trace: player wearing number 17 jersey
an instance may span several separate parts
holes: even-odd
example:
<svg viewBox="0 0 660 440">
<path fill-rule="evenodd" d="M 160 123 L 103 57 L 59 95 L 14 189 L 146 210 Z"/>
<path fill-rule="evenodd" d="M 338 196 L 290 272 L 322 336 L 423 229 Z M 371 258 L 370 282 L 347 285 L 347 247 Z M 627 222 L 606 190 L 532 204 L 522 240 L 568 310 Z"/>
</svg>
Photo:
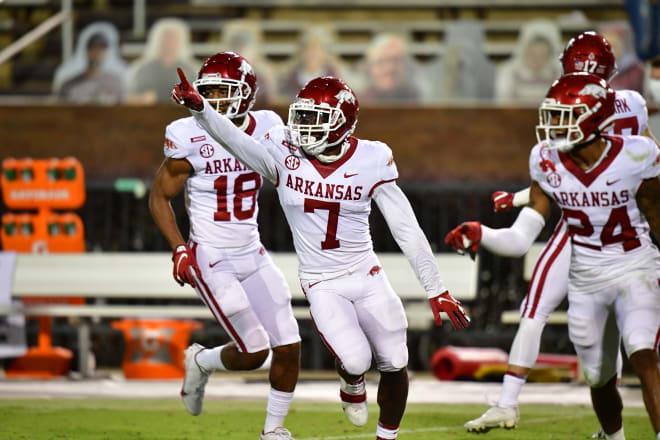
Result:
<svg viewBox="0 0 660 440">
<path fill-rule="evenodd" d="M 648 137 L 601 135 L 614 119 L 615 93 L 603 79 L 585 72 L 565 75 L 554 83 L 540 109 L 540 122 L 537 128 L 538 143 L 531 151 L 529 162 L 531 180 L 530 201 L 510 228 L 492 229 L 475 222 L 466 222 L 449 233 L 446 240 L 458 251 L 481 246 L 500 255 L 519 256 L 526 252 L 543 227 L 553 201 L 561 208 L 569 232 L 560 239 L 569 242 L 571 250 L 568 283 L 568 317 L 569 335 L 581 362 L 585 377 L 590 386 L 593 406 L 606 438 L 623 439 L 622 404 L 616 385 L 619 342 L 623 344 L 635 372 L 640 379 L 645 405 L 656 435 L 660 440 L 660 373 L 657 366 L 658 356 L 654 349 L 660 326 L 660 254 L 651 241 L 650 232 L 660 235 L 660 153 L 654 141 Z"/>
<path fill-rule="evenodd" d="M 299 93 L 289 108 L 288 126 L 274 127 L 259 141 L 244 135 L 196 94 L 180 71 L 181 80 L 172 93 L 176 101 L 191 108 L 195 119 L 219 142 L 254 170 L 275 184 L 281 204 L 292 232 L 299 263 L 299 277 L 310 306 L 310 312 L 322 338 L 337 360 L 342 406 L 350 421 L 358 427 L 368 422 L 364 374 L 370 367 L 373 358 L 381 375 L 377 401 L 381 408 L 376 435 L 378 439 L 395 439 L 407 399 L 408 383 L 407 370 L 406 317 L 401 301 L 392 288 L 373 250 L 368 221 L 372 199 L 377 203 L 398 243 L 407 257 L 429 297 L 436 321 L 440 325 L 440 311 L 447 312 L 456 328 L 467 326 L 468 320 L 459 302 L 450 296 L 441 280 L 435 259 L 406 197 L 395 182 L 398 176 L 390 147 L 380 142 L 362 140 L 351 136 L 357 122 L 359 105 L 357 98 L 351 89 L 339 79 L 328 77 L 314 78 Z"/>
<path fill-rule="evenodd" d="M 281 426 L 292 399 L 298 373 L 300 341 L 297 323 L 292 312 L 290 291 L 282 275 L 262 246 L 257 228 L 257 195 L 262 183 L 261 176 L 248 168 L 217 142 L 191 116 L 173 122 L 167 126 L 164 150 L 166 158 L 156 176 L 150 199 L 152 215 L 174 250 L 174 276 L 179 283 L 190 283 L 232 340 L 229 344 L 209 349 L 194 343 L 185 352 L 186 373 L 181 393 L 185 406 L 192 415 L 201 413 L 205 386 L 210 374 L 217 369 L 235 370 L 270 369 L 271 390 L 269 395 L 266 421 L 261 436 L 261 440 L 280 440 L 291 439 L 290 433 Z M 249 63 L 237 54 L 226 52 L 211 56 L 201 68 L 194 87 L 212 103 L 212 110 L 230 118 L 231 124 L 247 136 L 260 137 L 274 126 L 283 125 L 280 117 L 272 111 L 250 111 L 257 91 L 256 77 Z M 176 224 L 169 200 L 183 188 L 185 192 L 186 209 L 190 220 L 189 245 L 185 244 Z"/>
</svg>

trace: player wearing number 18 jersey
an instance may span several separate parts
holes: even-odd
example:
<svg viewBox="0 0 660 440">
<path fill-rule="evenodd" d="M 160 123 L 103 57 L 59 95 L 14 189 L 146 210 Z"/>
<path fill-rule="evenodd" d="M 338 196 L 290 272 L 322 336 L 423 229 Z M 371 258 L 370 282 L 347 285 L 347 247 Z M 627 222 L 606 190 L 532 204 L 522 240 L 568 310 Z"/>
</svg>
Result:
<svg viewBox="0 0 660 440">
<path fill-rule="evenodd" d="M 368 221 L 372 199 L 377 203 L 398 243 L 407 257 L 429 297 L 436 321 L 440 325 L 440 311 L 448 313 L 456 328 L 465 327 L 469 321 L 458 301 L 451 297 L 443 285 L 435 259 L 406 197 L 395 183 L 398 175 L 390 147 L 380 142 L 362 140 L 351 136 L 357 122 L 359 105 L 355 94 L 343 81 L 330 77 L 315 78 L 302 89 L 289 109 L 288 127 L 275 127 L 258 142 L 240 132 L 226 119 L 216 113 L 190 86 L 181 72 L 181 81 L 172 93 L 176 101 L 191 108 L 196 120 L 219 142 L 257 172 L 275 184 L 281 204 L 291 229 L 298 258 L 300 280 L 310 306 L 311 315 L 323 340 L 335 356 L 340 377 L 340 395 L 345 413 L 353 424 L 361 426 L 368 422 L 364 374 L 370 367 L 373 358 L 381 375 L 377 401 L 381 408 L 376 435 L 378 439 L 396 439 L 408 392 L 406 331 L 407 321 L 401 301 L 392 288 L 373 250 Z"/>
<path fill-rule="evenodd" d="M 517 256 L 525 253 L 543 227 L 553 201 L 561 208 L 569 232 L 558 239 L 570 242 L 571 255 L 568 282 L 568 315 L 569 335 L 581 362 L 585 377 L 590 386 L 593 406 L 607 439 L 624 439 L 621 415 L 622 403 L 616 384 L 616 368 L 620 340 L 641 383 L 645 404 L 656 435 L 660 440 L 660 378 L 654 346 L 660 327 L 660 254 L 650 239 L 650 231 L 660 235 L 660 152 L 652 139 L 640 136 L 600 135 L 614 118 L 615 93 L 605 81 L 590 73 L 572 73 L 564 76 L 554 83 L 540 109 L 540 122 L 537 128 L 538 143 L 532 150 L 529 163 L 532 182 L 529 202 L 509 229 L 492 229 L 475 222 L 464 223 L 449 233 L 446 241 L 459 251 L 483 245 L 486 249 L 502 255 Z"/>
<path fill-rule="evenodd" d="M 186 350 L 186 372 L 181 393 L 187 409 L 194 415 L 201 413 L 205 383 L 215 369 L 237 370 L 270 369 L 271 390 L 269 395 L 266 421 L 261 436 L 261 440 L 282 440 L 291 438 L 290 433 L 281 426 L 293 396 L 298 373 L 300 339 L 297 323 L 292 313 L 290 292 L 282 274 L 262 247 L 257 227 L 257 196 L 262 183 L 261 176 L 248 168 L 217 142 L 191 116 L 173 122 L 167 126 L 164 150 L 166 159 L 157 174 L 150 199 L 154 219 L 174 249 L 175 279 L 192 285 L 233 342 L 209 350 L 195 343 Z M 257 91 L 256 77 L 246 59 L 227 51 L 210 57 L 201 68 L 194 87 L 213 104 L 213 111 L 228 116 L 237 129 L 251 137 L 261 137 L 273 127 L 282 124 L 280 117 L 272 111 L 250 111 Z M 185 187 L 185 203 L 190 222 L 189 244 L 185 245 L 177 226 L 168 200 Z"/>
</svg>

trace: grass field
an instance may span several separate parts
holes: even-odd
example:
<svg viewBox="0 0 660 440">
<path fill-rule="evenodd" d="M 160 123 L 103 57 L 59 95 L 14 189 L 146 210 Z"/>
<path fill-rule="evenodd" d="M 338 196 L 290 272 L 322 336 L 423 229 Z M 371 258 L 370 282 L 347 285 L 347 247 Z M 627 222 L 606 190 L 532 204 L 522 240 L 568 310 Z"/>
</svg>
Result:
<svg viewBox="0 0 660 440">
<path fill-rule="evenodd" d="M 258 440 L 265 413 L 265 402 L 226 401 L 212 400 L 205 402 L 204 412 L 198 417 L 189 416 L 179 400 L 101 400 L 49 399 L 29 400 L 0 398 L 0 439 L 9 440 L 76 439 L 138 440 L 157 439 L 196 440 L 207 439 L 230 440 Z M 523 439 L 528 440 L 553 439 L 588 439 L 597 428 L 597 421 L 590 407 L 576 406 L 527 405 L 522 407 L 522 422 L 516 430 L 492 430 L 486 434 L 468 434 L 461 427 L 466 420 L 478 416 L 487 407 L 480 405 L 410 404 L 402 422 L 399 440 L 480 439 Z M 339 404 L 295 402 L 285 424 L 297 440 L 329 440 L 374 439 L 378 407 L 371 404 L 369 423 L 363 428 L 354 428 L 344 417 Z M 624 411 L 625 432 L 628 439 L 654 439 L 650 423 L 643 408 L 631 408 Z"/>
</svg>

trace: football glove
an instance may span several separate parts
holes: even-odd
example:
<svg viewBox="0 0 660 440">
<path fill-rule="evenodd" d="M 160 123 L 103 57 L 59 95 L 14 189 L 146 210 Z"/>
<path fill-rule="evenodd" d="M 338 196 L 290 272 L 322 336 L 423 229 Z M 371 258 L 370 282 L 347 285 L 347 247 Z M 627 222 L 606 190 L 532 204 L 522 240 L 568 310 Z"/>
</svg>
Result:
<svg viewBox="0 0 660 440">
<path fill-rule="evenodd" d="M 203 108 L 203 99 L 196 89 L 189 83 L 181 69 L 177 67 L 177 71 L 181 82 L 175 85 L 171 93 L 171 97 L 174 102 L 185 106 L 196 111 L 201 111 Z"/>
<path fill-rule="evenodd" d="M 435 320 L 437 326 L 442 326 L 442 322 L 440 312 L 445 312 L 450 318 L 456 330 L 460 330 L 462 328 L 467 328 L 470 321 L 470 319 L 465 312 L 461 303 L 450 295 L 448 291 L 429 299 Z"/>
<path fill-rule="evenodd" d="M 512 209 L 513 205 L 514 194 L 509 192 L 501 191 L 497 191 L 490 196 L 493 202 L 495 212 L 504 212 Z"/>
<path fill-rule="evenodd" d="M 196 287 L 196 283 L 193 277 L 193 271 L 195 271 L 195 275 L 199 277 L 201 276 L 194 254 L 190 248 L 186 245 L 178 245 L 174 252 L 172 259 L 174 264 L 173 269 L 173 276 L 176 282 L 182 286 L 186 283 L 190 284 L 192 287 Z"/>
<path fill-rule="evenodd" d="M 455 228 L 446 236 L 445 243 L 451 246 L 458 253 L 463 255 L 467 250 L 472 259 L 474 259 L 482 237 L 481 223 L 476 221 L 472 221 L 470 222 L 465 222 Z"/>
</svg>

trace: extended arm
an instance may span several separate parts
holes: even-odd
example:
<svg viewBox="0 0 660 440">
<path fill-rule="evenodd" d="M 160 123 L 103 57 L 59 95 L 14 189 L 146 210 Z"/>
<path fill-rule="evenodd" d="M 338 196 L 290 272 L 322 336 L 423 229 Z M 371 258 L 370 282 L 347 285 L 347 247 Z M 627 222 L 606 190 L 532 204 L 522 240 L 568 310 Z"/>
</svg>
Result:
<svg viewBox="0 0 660 440">
<path fill-rule="evenodd" d="M 441 279 L 437 264 L 429 243 L 419 225 L 408 199 L 395 182 L 389 182 L 379 186 L 373 196 L 391 231 L 397 243 L 406 256 L 418 279 L 427 293 L 438 325 L 442 325 L 438 312 L 443 311 L 449 315 L 456 328 L 467 327 L 469 320 L 459 302 L 449 295 Z"/>
<path fill-rule="evenodd" d="M 504 256 L 517 257 L 525 254 L 545 225 L 545 221 L 550 211 L 551 201 L 536 182 L 532 182 L 530 189 L 530 200 L 526 207 L 521 211 L 513 225 L 509 228 L 493 229 L 476 222 L 466 222 L 451 231 L 445 239 L 446 243 L 451 245 L 457 252 L 462 253 L 466 250 L 476 251 L 480 243 L 489 251 Z"/>
<path fill-rule="evenodd" d="M 255 171 L 275 184 L 277 180 L 277 172 L 274 159 L 270 156 L 265 148 L 256 140 L 235 126 L 229 119 L 215 111 L 208 103 L 192 86 L 188 81 L 182 71 L 178 69 L 181 84 L 176 84 L 172 92 L 172 100 L 189 108 L 191 113 L 208 134 L 249 168 Z"/>
</svg>

